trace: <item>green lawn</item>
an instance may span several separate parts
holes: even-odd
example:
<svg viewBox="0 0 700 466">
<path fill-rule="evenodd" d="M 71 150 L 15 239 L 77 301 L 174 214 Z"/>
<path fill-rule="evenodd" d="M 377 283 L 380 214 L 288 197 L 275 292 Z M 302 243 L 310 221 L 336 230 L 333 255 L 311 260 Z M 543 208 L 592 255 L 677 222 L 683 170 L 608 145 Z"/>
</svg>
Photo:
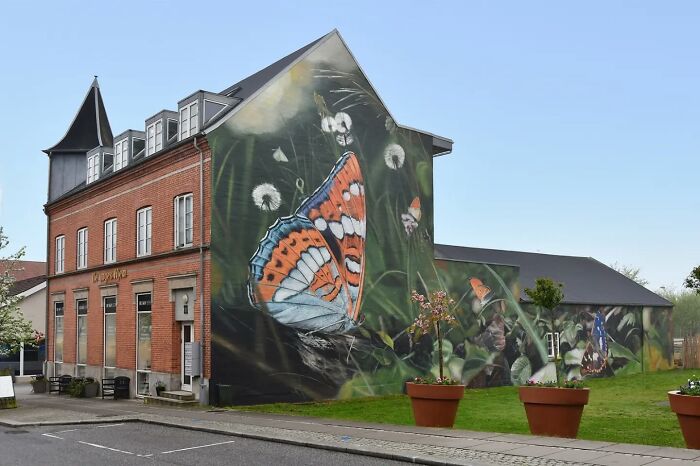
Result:
<svg viewBox="0 0 700 466">
<path fill-rule="evenodd" d="M 671 371 L 614 377 L 588 381 L 587 386 L 591 388 L 590 400 L 584 411 L 578 438 L 583 439 L 680 447 L 684 447 L 683 439 L 675 416 L 668 407 L 666 391 L 677 388 L 693 374 L 693 370 Z M 262 412 L 395 424 L 413 424 L 409 398 L 403 396 L 386 397 L 310 403 L 276 404 L 234 407 L 234 409 Z M 501 387 L 486 389 L 468 389 L 460 405 L 455 428 L 461 429 L 510 433 L 528 433 L 527 421 L 515 387 Z"/>
</svg>

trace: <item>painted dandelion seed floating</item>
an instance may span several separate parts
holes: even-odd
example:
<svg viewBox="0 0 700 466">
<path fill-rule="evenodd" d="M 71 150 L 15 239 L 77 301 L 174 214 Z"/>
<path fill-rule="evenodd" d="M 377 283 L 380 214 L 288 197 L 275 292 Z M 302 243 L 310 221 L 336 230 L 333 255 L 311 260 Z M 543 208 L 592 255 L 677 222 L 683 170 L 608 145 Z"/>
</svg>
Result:
<svg viewBox="0 0 700 466">
<path fill-rule="evenodd" d="M 285 163 L 289 161 L 288 159 L 282 150 L 281 147 L 277 147 L 273 152 L 273 157 L 275 161 L 280 162 L 285 162 Z"/>
<path fill-rule="evenodd" d="M 393 143 L 387 146 L 384 151 L 384 159 L 386 164 L 390 169 L 397 170 L 403 166 L 405 158 L 405 152 L 403 148 L 399 144 Z"/>
<path fill-rule="evenodd" d="M 335 121 L 335 131 L 339 133 L 344 134 L 348 132 L 352 126 L 352 121 L 350 117 L 347 113 L 343 112 L 337 112 L 334 119 Z"/>
<path fill-rule="evenodd" d="M 254 188 L 251 195 L 256 206 L 260 208 L 263 211 L 274 211 L 278 210 L 281 204 L 281 195 L 277 188 L 273 185 L 269 183 L 263 183 Z"/>
<path fill-rule="evenodd" d="M 345 147 L 353 143 L 354 142 L 354 138 L 353 137 L 350 133 L 345 133 L 347 134 L 338 134 L 336 137 L 336 142 L 341 146 Z"/>
</svg>

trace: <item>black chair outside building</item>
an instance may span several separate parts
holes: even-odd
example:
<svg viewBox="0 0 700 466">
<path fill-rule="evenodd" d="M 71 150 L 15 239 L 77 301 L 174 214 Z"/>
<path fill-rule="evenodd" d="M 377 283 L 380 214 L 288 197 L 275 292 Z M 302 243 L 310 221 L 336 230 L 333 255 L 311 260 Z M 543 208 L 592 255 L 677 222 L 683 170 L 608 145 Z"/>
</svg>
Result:
<svg viewBox="0 0 700 466">
<path fill-rule="evenodd" d="M 55 377 L 49 377 L 49 393 L 53 393 L 56 392 L 60 395 L 64 393 L 67 393 L 67 389 L 70 384 L 72 380 L 72 376 L 68 375 L 63 375 Z"/>
<path fill-rule="evenodd" d="M 121 398 L 127 399 L 130 398 L 130 377 L 119 376 L 114 378 L 102 379 L 102 400 L 106 397 L 111 397 L 115 400 Z"/>
</svg>

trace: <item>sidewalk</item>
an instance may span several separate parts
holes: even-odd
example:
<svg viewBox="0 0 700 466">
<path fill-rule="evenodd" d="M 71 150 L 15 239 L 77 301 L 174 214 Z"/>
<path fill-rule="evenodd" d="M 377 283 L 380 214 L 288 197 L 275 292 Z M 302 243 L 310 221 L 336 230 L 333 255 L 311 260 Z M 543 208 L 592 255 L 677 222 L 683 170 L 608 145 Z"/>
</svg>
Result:
<svg viewBox="0 0 700 466">
<path fill-rule="evenodd" d="M 372 456 L 423 464 L 490 465 L 506 464 L 529 465 L 656 465 L 700 465 L 700 450 L 695 450 L 520 435 L 362 423 L 313 418 L 272 415 L 213 409 L 182 409 L 148 405 L 136 400 L 73 399 L 66 396 L 31 394 L 29 385 L 16 385 L 19 408 L 0 411 L 0 425 L 11 427 L 74 424 L 79 423 L 142 422 L 238 436 Z"/>
</svg>

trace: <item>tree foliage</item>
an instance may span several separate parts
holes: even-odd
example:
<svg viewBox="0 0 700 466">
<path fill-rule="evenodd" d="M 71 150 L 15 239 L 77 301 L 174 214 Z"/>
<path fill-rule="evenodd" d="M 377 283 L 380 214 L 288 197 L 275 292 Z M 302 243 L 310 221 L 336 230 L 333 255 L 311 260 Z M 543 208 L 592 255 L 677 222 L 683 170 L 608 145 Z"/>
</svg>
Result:
<svg viewBox="0 0 700 466">
<path fill-rule="evenodd" d="M 690 274 L 686 279 L 684 283 L 685 287 L 686 287 L 694 291 L 698 294 L 700 294 L 700 266 L 697 266 L 692 270 Z"/>
<path fill-rule="evenodd" d="M 17 252 L 4 256 L 3 251 L 9 244 L 8 238 L 4 235 L 2 227 L 0 227 L 0 355 L 11 354 L 19 350 L 22 343 L 34 343 L 34 338 L 31 322 L 24 318 L 18 308 L 19 297 L 11 294 L 13 285 L 15 281 L 14 274 L 19 268 L 19 262 L 24 255 L 24 248 L 20 248 Z"/>
<path fill-rule="evenodd" d="M 642 286 L 647 286 L 650 282 L 641 276 L 641 269 L 638 267 L 629 266 L 615 262 L 616 263 L 610 264 L 610 267 L 618 272 Z"/>
<path fill-rule="evenodd" d="M 673 334 L 675 338 L 681 338 L 690 335 L 696 335 L 700 333 L 700 294 L 691 291 L 685 290 L 678 291 L 669 287 L 660 289 L 657 293 L 674 304 L 673 317 Z"/>
<path fill-rule="evenodd" d="M 555 282 L 548 278 L 536 278 L 535 289 L 525 288 L 524 291 L 534 304 L 548 311 L 552 332 L 556 334 L 561 333 L 556 324 L 555 313 L 555 308 L 564 300 L 563 288 L 563 284 Z M 561 387 L 561 382 L 556 357 L 555 355 L 555 370 L 557 386 Z M 558 347 L 553 354 L 559 355 Z"/>
</svg>

